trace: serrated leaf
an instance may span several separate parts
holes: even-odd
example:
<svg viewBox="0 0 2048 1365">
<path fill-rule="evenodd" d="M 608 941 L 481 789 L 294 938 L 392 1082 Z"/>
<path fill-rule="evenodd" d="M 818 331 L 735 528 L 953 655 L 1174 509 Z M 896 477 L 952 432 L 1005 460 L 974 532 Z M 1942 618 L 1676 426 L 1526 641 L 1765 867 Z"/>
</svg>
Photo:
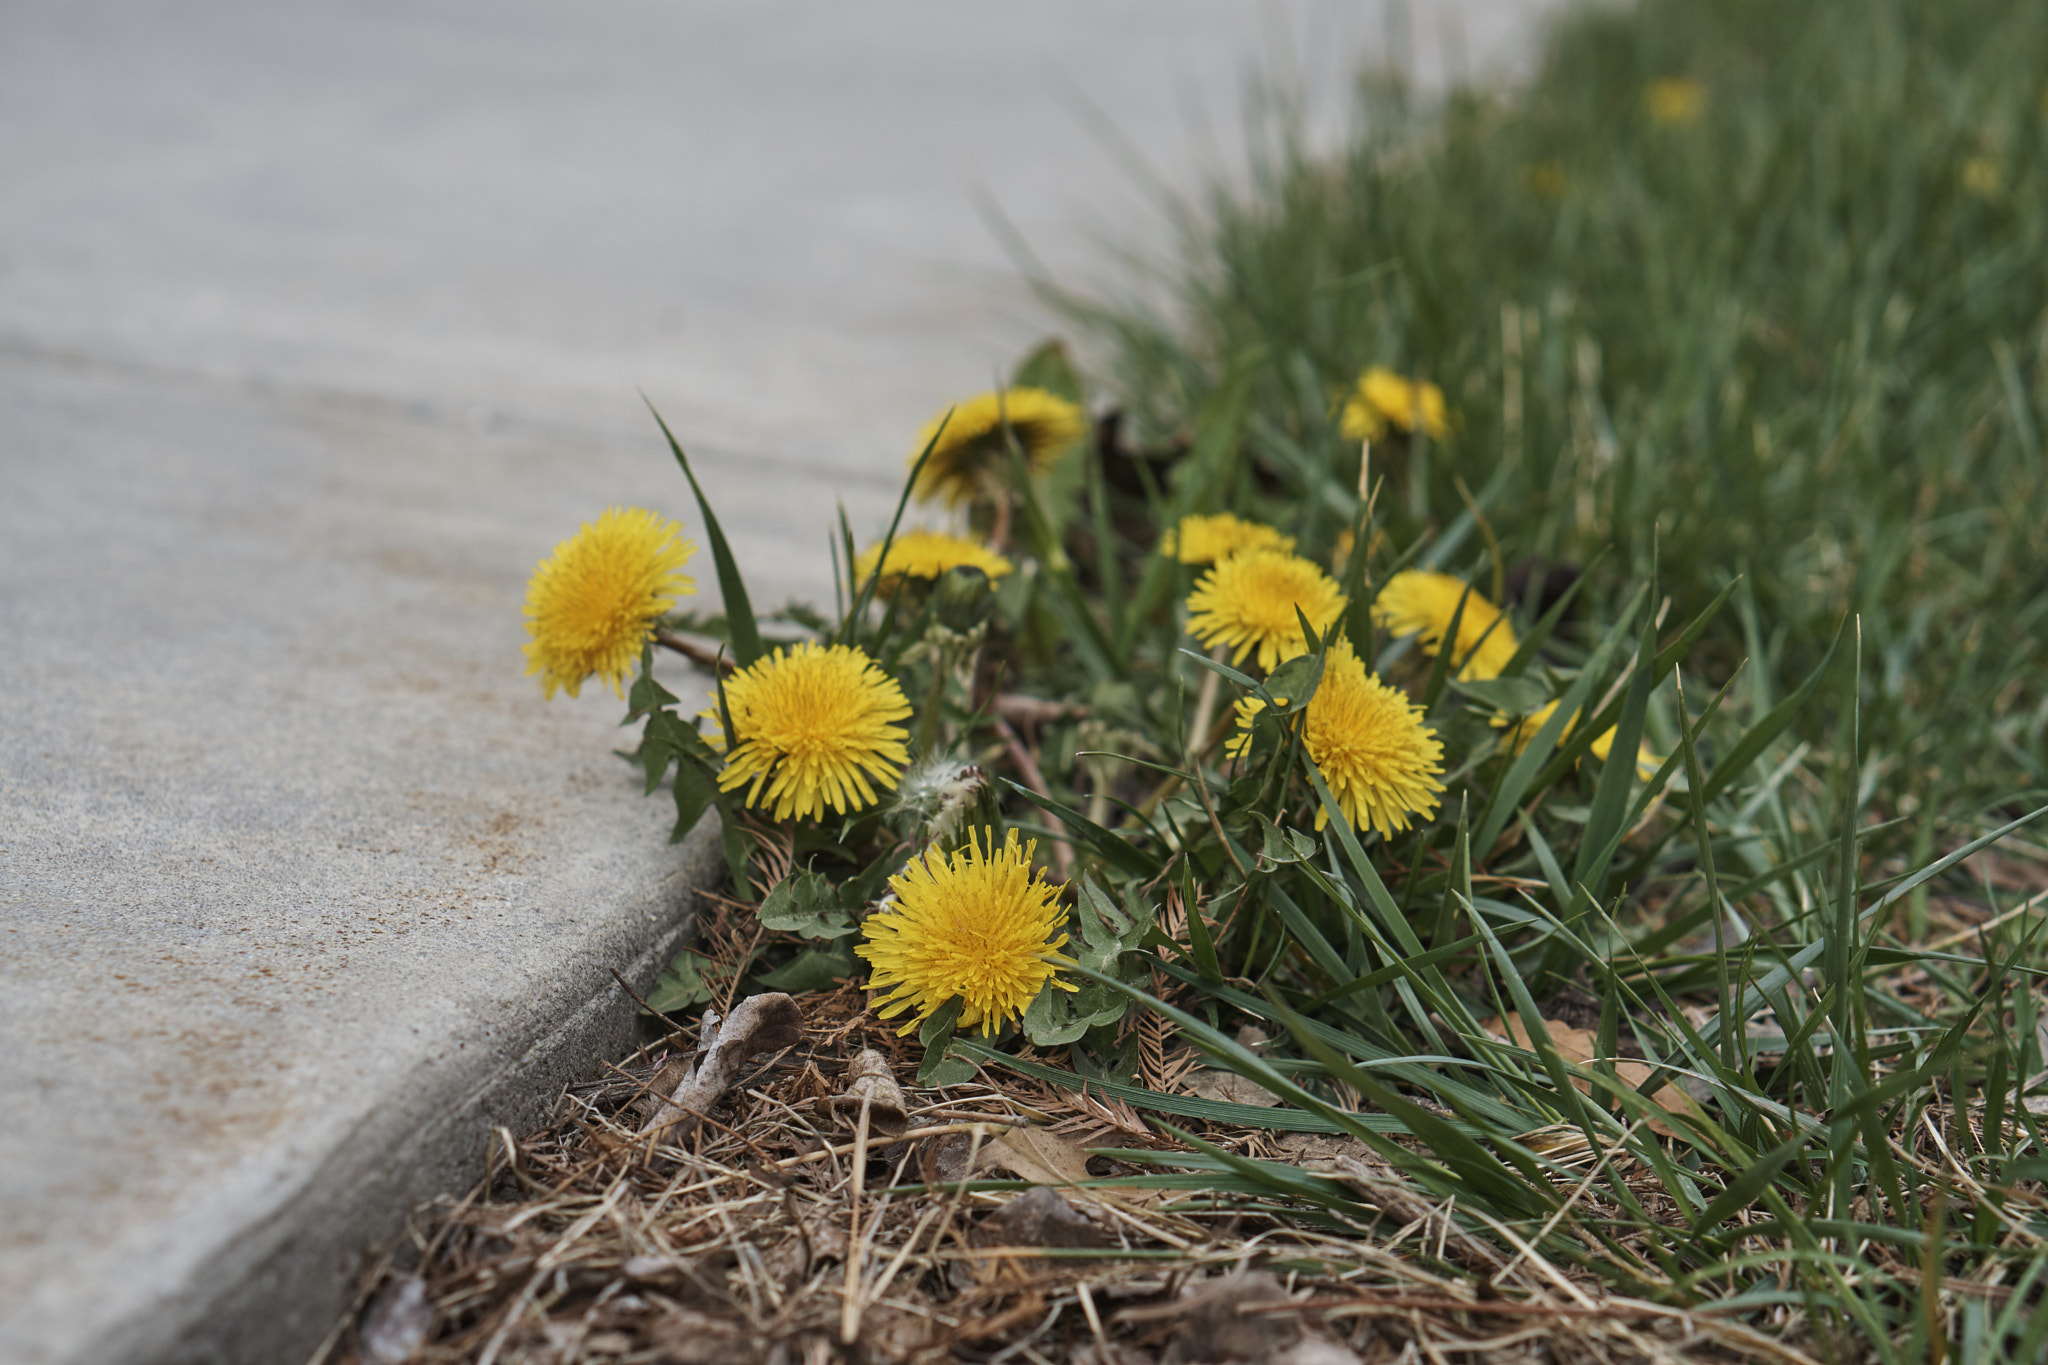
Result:
<svg viewBox="0 0 2048 1365">
<path fill-rule="evenodd" d="M 710 1002 L 714 993 L 713 988 L 702 979 L 702 966 L 710 960 L 693 950 L 687 948 L 680 951 L 659 976 L 647 997 L 647 1004 L 658 1012 L 668 1013 Z"/>
<path fill-rule="evenodd" d="M 629 711 L 623 723 L 630 723 L 634 720 L 678 703 L 680 698 L 667 690 L 652 674 L 652 641 L 643 642 L 638 673 L 628 692 Z"/>
<path fill-rule="evenodd" d="M 1314 856 L 1318 847 L 1317 841 L 1306 834 L 1276 824 L 1262 826 L 1262 842 L 1261 857 L 1266 861 L 1278 864 L 1306 861 Z"/>
<path fill-rule="evenodd" d="M 919 1042 L 929 1047 L 936 1042 L 941 1044 L 950 1039 L 964 1004 L 962 998 L 955 996 L 920 1024 L 918 1030 Z"/>
<path fill-rule="evenodd" d="M 1077 1041 L 1091 1028 L 1113 1023 L 1123 1018 L 1128 1003 L 1117 994 L 1094 987 L 1085 987 L 1079 992 L 1070 992 L 1048 984 L 1024 1011 L 1022 1024 L 1025 1034 L 1036 1047 L 1064 1046 Z"/>
<path fill-rule="evenodd" d="M 817 872 L 803 872 L 786 877 L 771 890 L 757 911 L 758 920 L 767 929 L 814 939 L 842 938 L 855 930 L 829 879 Z"/>
<path fill-rule="evenodd" d="M 1272 708 L 1279 714 L 1293 714 L 1306 708 L 1319 686 L 1324 672 L 1327 656 L 1325 651 L 1319 651 L 1291 659 L 1275 667 L 1265 681 L 1264 688 L 1279 703 Z"/>
<path fill-rule="evenodd" d="M 677 761 L 673 791 L 678 816 L 670 834 L 670 843 L 680 842 L 695 828 L 718 795 L 715 775 L 694 758 L 683 756 Z"/>
<path fill-rule="evenodd" d="M 956 1055 L 946 1055 L 933 1062 L 921 1063 L 918 1072 L 918 1084 L 927 1088 L 945 1087 L 965 1084 L 975 1079 L 979 1069 L 970 1059 Z"/>
<path fill-rule="evenodd" d="M 791 993 L 828 989 L 838 980 L 852 975 L 857 966 L 851 954 L 824 948 L 807 948 L 785 965 L 772 971 L 756 974 L 755 980 L 771 989 Z"/>
</svg>

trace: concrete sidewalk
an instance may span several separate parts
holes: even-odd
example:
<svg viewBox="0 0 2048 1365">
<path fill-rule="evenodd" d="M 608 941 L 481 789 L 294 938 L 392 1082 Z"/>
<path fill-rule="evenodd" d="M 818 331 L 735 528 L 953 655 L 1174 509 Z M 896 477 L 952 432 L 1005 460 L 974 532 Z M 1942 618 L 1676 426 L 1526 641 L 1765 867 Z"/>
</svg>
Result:
<svg viewBox="0 0 2048 1365">
<path fill-rule="evenodd" d="M 990 378 L 1049 326 L 1031 311 L 974 205 L 983 188 L 1061 272 L 1099 259 L 1090 231 L 1142 244 L 1162 231 L 1144 190 L 1091 139 L 1066 91 L 1086 96 L 1173 184 L 1198 184 L 1201 156 L 1186 150 L 1183 89 L 1199 92 L 1228 131 L 1235 77 L 1260 52 L 1259 9 L 1230 0 L 1066 1 L 1000 8 L 901 3 L 438 0 L 416 5 L 22 0 L 0 11 L 0 681 L 0 1360 L 21 1362 L 302 1360 L 336 1320 L 366 1245 L 395 1231 L 414 1203 L 472 1179 L 492 1127 L 525 1125 L 631 1032 L 606 969 L 648 980 L 681 934 L 705 849 L 665 845 L 666 811 L 609 752 L 621 708 L 605 693 L 544 705 L 519 660 L 524 575 L 576 523 L 617 502 L 699 520 L 635 393 L 644 387 L 692 450 L 761 601 L 829 594 L 825 532 L 840 497 L 864 534 L 884 516 L 918 423 Z M 1274 11 L 1325 92 L 1382 34 L 1376 11 L 1304 4 Z M 1456 7 L 1475 64 L 1510 60 L 1537 0 L 1478 0 Z M 1445 24 L 1416 24 L 1424 77 L 1440 72 Z"/>
</svg>

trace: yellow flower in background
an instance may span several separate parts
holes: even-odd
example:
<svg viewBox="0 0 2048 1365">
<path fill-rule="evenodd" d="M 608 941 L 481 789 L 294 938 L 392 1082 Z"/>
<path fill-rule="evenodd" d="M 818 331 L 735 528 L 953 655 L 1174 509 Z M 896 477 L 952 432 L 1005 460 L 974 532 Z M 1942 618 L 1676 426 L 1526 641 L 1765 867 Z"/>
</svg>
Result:
<svg viewBox="0 0 2048 1365">
<path fill-rule="evenodd" d="M 721 791 L 748 785 L 744 804 L 764 809 L 773 804 L 773 819 L 822 817 L 828 808 L 844 814 L 873 804 L 876 784 L 889 790 L 907 761 L 907 730 L 899 723 L 912 714 L 900 686 L 863 651 L 849 646 L 822 647 L 808 641 L 761 659 L 725 680 L 725 693 L 737 742 L 718 781 Z"/>
<path fill-rule="evenodd" d="M 926 424 L 906 462 L 913 466 L 936 435 L 937 440 L 913 490 L 922 502 L 943 496 L 949 506 L 960 506 L 1007 477 L 1008 453 L 1005 424 L 1018 441 L 1033 472 L 1045 472 L 1080 441 L 1088 429 L 1088 417 L 1080 406 L 1044 389 L 1025 386 L 976 395 Z"/>
<path fill-rule="evenodd" d="M 1339 531 L 1333 543 L 1331 554 L 1331 573 L 1341 578 L 1348 570 L 1350 557 L 1355 547 L 1356 533 L 1348 527 Z M 1375 529 L 1368 546 L 1368 554 L 1377 553 L 1388 537 L 1384 528 Z"/>
<path fill-rule="evenodd" d="M 2002 177 L 1998 162 L 1990 156 L 1978 155 L 1970 158 L 1961 167 L 1960 180 L 1964 189 L 1977 197 L 1988 200 L 1996 197 L 2001 189 Z"/>
<path fill-rule="evenodd" d="M 1520 755 L 1556 712 L 1559 702 L 1554 699 L 1527 717 L 1517 719 L 1495 716 L 1488 722 L 1495 728 L 1510 731 L 1502 740 L 1512 755 Z M 1653 777 L 1664 760 L 1649 749 L 1646 744 L 1639 747 L 1637 767 L 1638 776 L 1646 782 Z M 1616 732 L 1615 726 L 1610 728 L 1591 742 L 1589 750 L 1593 757 L 1604 764 L 1611 754 Z M 1570 738 L 1580 717 L 1575 713 L 1565 726 L 1558 739 L 1559 746 Z"/>
<path fill-rule="evenodd" d="M 1285 552 L 1294 550 L 1296 540 L 1265 524 L 1244 520 L 1228 513 L 1215 515 L 1192 515 L 1182 518 L 1177 528 L 1169 528 L 1160 540 L 1160 552 L 1190 566 L 1210 563 L 1249 549 L 1269 548 Z"/>
<path fill-rule="evenodd" d="M 1498 678 L 1519 645 L 1501 609 L 1453 575 L 1411 569 L 1394 575 L 1382 588 L 1370 608 L 1374 622 L 1397 636 L 1419 634 L 1422 648 L 1433 656 L 1439 653 L 1461 598 L 1465 601 L 1453 654 L 1461 682 Z"/>
<path fill-rule="evenodd" d="M 1532 164 L 1526 169 L 1525 176 L 1527 185 L 1533 193 L 1542 198 L 1555 200 L 1563 197 L 1569 185 L 1568 177 L 1563 162 L 1556 158 L 1550 158 Z"/>
<path fill-rule="evenodd" d="M 1650 82 L 1643 94 L 1645 111 L 1653 123 L 1665 126 L 1687 125 L 1696 122 L 1704 111 L 1707 92 L 1703 82 L 1687 77 L 1666 77 Z"/>
<path fill-rule="evenodd" d="M 1422 429 L 1431 439 L 1442 439 L 1448 432 L 1447 412 L 1442 391 L 1433 383 L 1405 378 L 1383 367 L 1370 367 L 1360 376 L 1340 415 L 1340 432 L 1347 440 L 1380 440 L 1390 428 L 1405 432 Z"/>
<path fill-rule="evenodd" d="M 1280 662 L 1307 652 L 1307 646 L 1296 610 L 1298 606 L 1319 635 L 1329 631 L 1341 614 L 1346 602 L 1336 582 L 1311 561 L 1278 549 L 1248 550 L 1217 563 L 1199 581 L 1187 600 L 1190 632 L 1206 645 L 1231 647 L 1233 664 L 1240 664 L 1255 651 L 1258 667 L 1269 672 Z"/>
<path fill-rule="evenodd" d="M 1019 1016 L 1047 984 L 1071 991 L 1078 988 L 1057 978 L 1058 969 L 1073 962 L 1059 951 L 1069 940 L 1061 929 L 1066 916 L 1056 901 L 1062 886 L 1047 883 L 1031 864 L 1036 842 L 1020 846 L 1017 831 L 1010 830 L 1001 848 L 984 851 L 978 838 L 950 857 L 933 846 L 889 881 L 896 901 L 867 919 L 861 929 L 867 941 L 854 951 L 873 965 L 870 989 L 890 992 L 877 1011 L 885 1019 L 914 1009 L 913 1019 L 898 1032 L 907 1034 L 957 996 L 964 1002 L 957 1026 L 992 1034 L 1001 1023 Z"/>
<path fill-rule="evenodd" d="M 1411 816 L 1434 818 L 1442 791 L 1442 745 L 1407 695 L 1367 671 L 1347 639 L 1338 639 L 1329 652 L 1323 677 L 1303 715 L 1303 744 L 1353 828 L 1376 830 L 1386 837 L 1408 828 Z M 1249 749 L 1252 723 L 1265 704 L 1254 697 L 1237 703 L 1239 726 L 1225 752 L 1239 757 Z M 1315 828 L 1325 828 L 1328 812 L 1318 809 Z"/>
<path fill-rule="evenodd" d="M 992 581 L 1014 572 L 1012 563 L 975 540 L 942 532 L 914 531 L 899 534 L 889 544 L 888 555 L 879 587 L 884 593 L 892 590 L 901 578 L 937 579 L 955 567 L 980 568 Z M 857 555 L 853 575 L 856 588 L 874 574 L 883 549 L 879 542 Z"/>
<path fill-rule="evenodd" d="M 529 581 L 524 610 L 530 640 L 524 647 L 528 676 L 539 673 L 546 697 L 563 688 L 574 698 L 586 679 L 597 675 L 618 695 L 656 621 L 675 606 L 678 597 L 695 594 L 694 579 L 680 572 L 695 550 L 677 524 L 640 508 L 610 508 L 559 545 L 537 565 Z"/>
</svg>

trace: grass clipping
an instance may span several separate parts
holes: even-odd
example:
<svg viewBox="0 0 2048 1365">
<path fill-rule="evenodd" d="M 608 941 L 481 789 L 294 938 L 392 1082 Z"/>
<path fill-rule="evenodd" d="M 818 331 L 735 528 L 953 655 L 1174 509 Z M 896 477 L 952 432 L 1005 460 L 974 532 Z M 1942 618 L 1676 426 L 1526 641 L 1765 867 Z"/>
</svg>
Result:
<svg viewBox="0 0 2048 1365">
<path fill-rule="evenodd" d="M 1270 1360 L 1331 1365 L 1485 1352 L 1488 1359 L 1804 1361 L 1810 1357 L 1707 1310 L 1685 1311 L 1613 1295 L 1594 1277 L 1465 1233 L 1448 1204 L 1425 1197 L 1353 1139 L 1196 1123 L 1205 1142 L 1252 1159 L 1287 1161 L 1349 1186 L 1370 1215 L 1357 1225 L 1214 1196 L 1095 1150 L 1170 1144 L 1125 1107 L 1059 1089 L 982 1080 L 935 1091 L 915 1087 L 915 1053 L 869 1015 L 855 992 L 802 996 L 803 1027 L 793 1044 L 753 1055 L 716 1106 L 692 1108 L 702 1122 L 651 1127 L 660 1076 L 689 1045 L 680 1036 L 640 1051 L 601 1081 L 571 1089 L 550 1125 L 522 1138 L 502 1129 L 485 1179 L 463 1199 L 426 1217 L 365 1281 L 361 1313 L 321 1358 L 368 1365 L 442 1363 L 1019 1360 L 1093 1362 Z M 1590 1179 L 1577 1190 L 1583 1216 L 1600 1212 Z"/>
</svg>

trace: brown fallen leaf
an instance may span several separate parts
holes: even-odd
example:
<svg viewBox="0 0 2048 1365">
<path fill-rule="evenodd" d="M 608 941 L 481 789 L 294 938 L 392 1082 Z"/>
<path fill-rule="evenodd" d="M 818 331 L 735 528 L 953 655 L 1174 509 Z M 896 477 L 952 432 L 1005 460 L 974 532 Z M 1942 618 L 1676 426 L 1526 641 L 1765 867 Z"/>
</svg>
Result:
<svg viewBox="0 0 2048 1365">
<path fill-rule="evenodd" d="M 1280 1097 L 1254 1082 L 1232 1072 L 1213 1068 L 1202 1068 L 1189 1073 L 1182 1082 L 1182 1087 L 1187 1093 L 1214 1101 L 1274 1108 L 1284 1103 Z"/>
<path fill-rule="evenodd" d="M 830 1111 L 850 1121 L 855 1120 L 864 1102 L 868 1105 L 870 1129 L 890 1137 L 899 1136 L 908 1127 L 908 1114 L 904 1096 L 887 1058 L 875 1049 L 862 1049 L 849 1068 L 845 1093 L 829 1097 L 824 1103 Z"/>
<path fill-rule="evenodd" d="M 1033 1184 L 1068 1187 L 1094 1178 L 1087 1168 L 1088 1154 L 1079 1144 L 1047 1128 L 1017 1127 L 985 1144 L 975 1170 L 1002 1170 Z M 1166 1191 L 1147 1188 L 1096 1187 L 1069 1191 L 1071 1198 L 1085 1208 L 1098 1206 L 1103 1196 L 1112 1196 L 1122 1206 L 1150 1206 L 1166 1201 Z"/>
<path fill-rule="evenodd" d="M 1074 1142 L 1048 1129 L 1020 1126 L 985 1144 L 979 1164 L 980 1169 L 1004 1169 L 1020 1179 L 1043 1185 L 1071 1185 L 1090 1179 L 1086 1152 Z"/>
<path fill-rule="evenodd" d="M 1597 1039 L 1592 1031 L 1545 1018 L 1545 1029 L 1562 1058 L 1575 1065 L 1586 1065 L 1598 1058 Z M 1652 1103 L 1673 1114 L 1702 1117 L 1700 1107 L 1673 1078 L 1650 1097 Z M 1530 1035 L 1518 1014 L 1504 1021 L 1498 1015 L 1481 1021 L 1481 1027 L 1522 1047 L 1534 1050 Z M 1619 1082 L 1633 1088 L 1646 1082 L 1656 1069 L 1644 1062 L 1622 1059 L 1614 1064 Z M 1652 1117 L 1646 1126 L 1661 1136 L 1676 1138 L 1681 1134 L 1662 1119 Z M 1573 1076 L 1573 1085 L 1583 1094 L 1592 1095 L 1592 1082 Z"/>
<path fill-rule="evenodd" d="M 1166 1303 L 1123 1309 L 1114 1316 L 1117 1323 L 1139 1325 L 1154 1322 L 1178 1322 L 1177 1341 L 1183 1360 L 1266 1362 L 1300 1337 L 1300 1325 L 1288 1315 L 1244 1312 L 1257 1305 L 1286 1302 L 1288 1296 L 1280 1280 L 1267 1271 L 1249 1271 L 1220 1276 L 1191 1284 L 1179 1299 Z"/>
<path fill-rule="evenodd" d="M 1051 1187 L 1040 1185 L 1022 1193 L 977 1225 L 973 1233 L 976 1246 L 1056 1247 L 1090 1247 L 1106 1245 L 1107 1238 L 1102 1230 Z"/>
<path fill-rule="evenodd" d="M 802 1018 L 797 1006 L 786 993 L 767 993 L 753 996 L 740 1003 L 724 1021 L 708 1010 L 702 1028 L 703 1038 L 695 1064 L 640 1130 L 643 1135 L 680 1127 L 677 1137 L 685 1137 L 736 1081 L 749 1058 L 758 1053 L 790 1047 L 801 1041 Z"/>
<path fill-rule="evenodd" d="M 1299 1165 L 1310 1161 L 1344 1157 L 1367 1163 L 1378 1156 L 1364 1141 L 1347 1134 L 1287 1133 L 1275 1138 L 1274 1146 L 1280 1159 Z"/>
</svg>

